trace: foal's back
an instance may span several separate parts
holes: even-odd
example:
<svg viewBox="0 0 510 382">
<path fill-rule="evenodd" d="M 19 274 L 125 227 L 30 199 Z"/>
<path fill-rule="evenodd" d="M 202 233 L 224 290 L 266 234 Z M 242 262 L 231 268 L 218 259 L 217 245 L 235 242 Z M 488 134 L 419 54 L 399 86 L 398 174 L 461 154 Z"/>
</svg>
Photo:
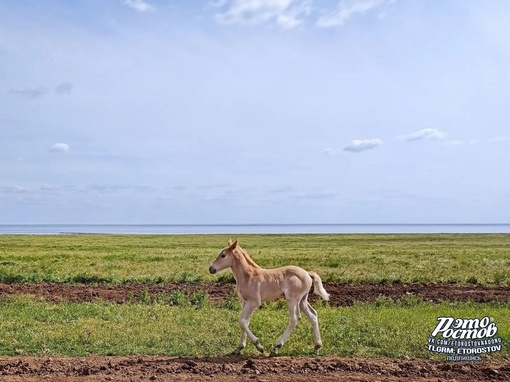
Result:
<svg viewBox="0 0 510 382">
<path fill-rule="evenodd" d="M 262 302 L 276 299 L 283 296 L 287 299 L 302 296 L 308 292 L 312 286 L 313 280 L 307 271 L 302 268 L 295 266 L 287 266 L 273 269 L 262 269 L 259 271 L 260 283 L 260 293 Z"/>
</svg>

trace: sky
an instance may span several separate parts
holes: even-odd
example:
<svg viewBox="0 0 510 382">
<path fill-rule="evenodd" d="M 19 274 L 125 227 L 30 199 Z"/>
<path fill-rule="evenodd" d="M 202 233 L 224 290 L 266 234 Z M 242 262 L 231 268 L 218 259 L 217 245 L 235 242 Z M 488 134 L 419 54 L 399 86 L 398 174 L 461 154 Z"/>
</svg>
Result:
<svg viewBox="0 0 510 382">
<path fill-rule="evenodd" d="M 503 0 L 193 0 L 4 0 L 0 2 L 0 224 L 225 224 L 272 223 L 415 224 L 510 223 L 510 4 Z"/>
</svg>

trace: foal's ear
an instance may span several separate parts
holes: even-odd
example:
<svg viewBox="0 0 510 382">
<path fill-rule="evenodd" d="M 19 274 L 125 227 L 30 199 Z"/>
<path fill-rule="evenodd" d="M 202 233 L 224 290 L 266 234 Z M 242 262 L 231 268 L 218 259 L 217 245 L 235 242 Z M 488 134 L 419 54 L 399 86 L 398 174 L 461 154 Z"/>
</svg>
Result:
<svg viewBox="0 0 510 382">
<path fill-rule="evenodd" d="M 228 242 L 228 246 L 230 247 L 233 243 L 231 237 Z"/>
<path fill-rule="evenodd" d="M 234 250 L 238 245 L 238 240 L 236 240 L 232 243 L 230 239 L 229 244 L 230 242 L 229 249 L 230 251 Z"/>
</svg>

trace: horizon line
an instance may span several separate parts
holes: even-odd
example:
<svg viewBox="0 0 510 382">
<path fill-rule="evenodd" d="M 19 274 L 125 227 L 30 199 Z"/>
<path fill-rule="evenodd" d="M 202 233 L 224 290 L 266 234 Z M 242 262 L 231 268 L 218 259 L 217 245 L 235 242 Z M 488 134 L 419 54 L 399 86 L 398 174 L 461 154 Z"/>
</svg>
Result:
<svg viewBox="0 0 510 382">
<path fill-rule="evenodd" d="M 163 226 L 171 227 L 182 226 L 196 227 L 227 226 L 311 226 L 499 226 L 510 225 L 510 223 L 182 223 L 184 224 L 176 223 L 0 223 L 0 226 Z"/>
</svg>

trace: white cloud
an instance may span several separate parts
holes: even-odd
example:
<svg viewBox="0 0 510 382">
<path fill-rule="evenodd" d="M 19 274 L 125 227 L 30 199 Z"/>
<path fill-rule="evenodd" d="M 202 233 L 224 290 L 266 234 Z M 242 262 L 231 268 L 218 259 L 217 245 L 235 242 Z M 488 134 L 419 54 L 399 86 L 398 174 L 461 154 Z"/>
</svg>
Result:
<svg viewBox="0 0 510 382">
<path fill-rule="evenodd" d="M 276 187 L 268 190 L 268 193 L 271 194 L 286 194 L 291 193 L 294 191 L 294 187 L 290 186 L 279 186 L 281 187 Z"/>
<path fill-rule="evenodd" d="M 3 186 L 5 187 L 0 187 L 0 194 L 13 194 L 26 193 L 31 191 L 31 189 L 29 188 L 17 186 Z"/>
<path fill-rule="evenodd" d="M 49 149 L 50 152 L 56 152 L 54 153 L 63 152 L 67 152 L 70 150 L 70 146 L 66 143 L 54 143 Z"/>
<path fill-rule="evenodd" d="M 235 0 L 230 3 L 226 12 L 217 15 L 219 21 L 226 24 L 233 24 L 254 25 L 269 21 L 269 20 L 277 17 L 287 9 L 291 5 L 291 0 Z"/>
<path fill-rule="evenodd" d="M 45 96 L 51 92 L 47 87 L 43 86 L 38 86 L 40 87 L 30 88 L 18 89 L 14 88 L 9 90 L 10 94 L 22 97 L 35 99 Z M 55 93 L 58 95 L 63 95 L 71 93 L 73 86 L 71 83 L 63 82 L 55 87 Z"/>
<path fill-rule="evenodd" d="M 317 22 L 316 26 L 326 28 L 340 26 L 355 15 L 365 13 L 387 4 L 393 3 L 395 0 L 341 0 L 335 10 L 324 14 Z"/>
<path fill-rule="evenodd" d="M 65 83 L 61 83 L 55 87 L 55 91 L 57 95 L 63 95 L 71 93 L 73 86 L 71 83 L 63 82 Z"/>
<path fill-rule="evenodd" d="M 497 137 L 489 139 L 490 144 L 491 143 L 495 143 L 504 142 L 510 141 L 510 137 L 507 137 L 503 136 L 501 137 Z"/>
<path fill-rule="evenodd" d="M 208 2 L 208 6 L 214 8 L 222 7 L 227 4 L 228 0 L 212 0 Z"/>
<path fill-rule="evenodd" d="M 303 23 L 303 19 L 299 16 L 309 16 L 312 10 L 311 0 L 304 0 L 291 7 L 284 13 L 279 15 L 277 19 L 278 25 L 285 29 L 291 29 Z"/>
<path fill-rule="evenodd" d="M 342 149 L 345 151 L 354 152 L 361 152 L 367 150 L 373 149 L 383 144 L 383 141 L 377 138 L 373 138 L 375 139 L 358 140 L 354 140 Z"/>
<path fill-rule="evenodd" d="M 8 93 L 15 95 L 28 98 L 39 98 L 46 95 L 48 93 L 48 89 L 45 87 L 41 86 L 36 88 L 14 89 L 10 89 Z"/>
<path fill-rule="evenodd" d="M 148 3 L 142 0 L 125 0 L 124 3 L 127 6 L 139 12 L 143 12 L 150 11 L 154 9 L 154 7 Z"/>
<path fill-rule="evenodd" d="M 286 29 L 291 29 L 299 25 L 302 21 L 293 16 L 282 14 L 277 17 L 277 24 L 283 28 Z"/>
<path fill-rule="evenodd" d="M 448 146 L 462 146 L 467 144 L 467 142 L 466 141 L 458 140 L 451 140 L 443 142 L 443 145 Z"/>
<path fill-rule="evenodd" d="M 320 191 L 314 191 L 300 192 L 295 195 L 295 198 L 300 199 L 320 200 L 325 199 L 332 199 L 336 197 L 337 196 L 336 194 L 332 192 L 322 191 L 318 190 Z"/>
<path fill-rule="evenodd" d="M 227 5 L 227 9 L 222 13 L 216 15 L 217 20 L 224 24 L 251 25 L 256 25 L 271 21 L 275 21 L 279 26 L 285 29 L 291 29 L 302 23 L 302 19 L 298 16 L 310 14 L 311 8 L 310 1 L 293 2 L 293 0 L 234 0 L 230 2 L 222 2 L 216 6 L 221 7 Z"/>
<path fill-rule="evenodd" d="M 432 139 L 442 139 L 446 137 L 447 133 L 441 131 L 438 129 L 429 128 L 425 129 L 419 130 L 413 133 L 403 137 L 404 140 L 409 141 L 425 140 Z"/>
<path fill-rule="evenodd" d="M 331 148 L 326 148 L 323 150 L 323 154 L 328 157 L 333 157 L 335 154 L 333 149 Z"/>
</svg>

